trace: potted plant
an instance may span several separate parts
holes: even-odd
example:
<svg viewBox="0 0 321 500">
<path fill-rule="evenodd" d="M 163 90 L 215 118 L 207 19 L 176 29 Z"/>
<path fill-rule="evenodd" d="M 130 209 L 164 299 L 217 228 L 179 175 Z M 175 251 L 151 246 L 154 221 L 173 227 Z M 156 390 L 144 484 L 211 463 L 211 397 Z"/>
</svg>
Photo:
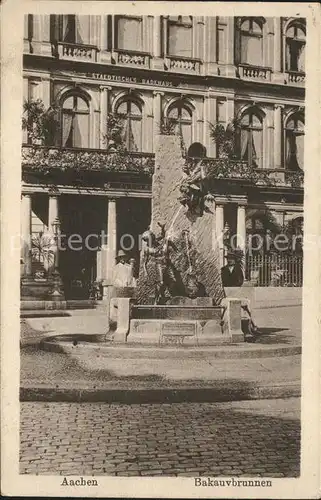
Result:
<svg viewBox="0 0 321 500">
<path fill-rule="evenodd" d="M 126 149 L 124 143 L 124 118 L 122 115 L 114 113 L 109 113 L 107 119 L 107 131 L 103 138 L 107 145 L 107 151 L 115 153 L 124 153 Z"/>
<path fill-rule="evenodd" d="M 219 158 L 237 159 L 236 150 L 236 134 L 237 128 L 239 124 L 238 120 L 235 118 L 226 125 L 226 127 L 220 123 L 213 123 L 209 122 L 210 136 L 213 141 L 216 145 L 217 149 L 217 154 Z"/>
<path fill-rule="evenodd" d="M 40 98 L 35 100 L 24 100 L 23 107 L 22 128 L 27 131 L 28 139 L 32 145 L 45 145 L 49 146 L 54 144 L 55 137 L 57 137 L 57 133 L 60 129 L 59 113 L 59 109 L 55 104 L 46 109 L 44 103 Z"/>
</svg>

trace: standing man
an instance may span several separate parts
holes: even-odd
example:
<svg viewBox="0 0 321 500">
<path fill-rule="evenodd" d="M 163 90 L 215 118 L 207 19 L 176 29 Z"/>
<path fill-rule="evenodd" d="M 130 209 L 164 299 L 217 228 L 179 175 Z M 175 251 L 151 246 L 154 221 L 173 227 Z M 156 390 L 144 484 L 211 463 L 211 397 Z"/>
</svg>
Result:
<svg viewBox="0 0 321 500">
<path fill-rule="evenodd" d="M 135 280 L 133 276 L 133 266 L 134 262 L 133 258 L 129 264 L 129 258 L 127 254 L 123 250 L 119 250 L 116 259 L 117 264 L 114 269 L 112 280 L 112 284 L 116 287 L 120 288 L 123 287 L 131 287 L 135 286 Z"/>
<path fill-rule="evenodd" d="M 237 254 L 229 250 L 226 256 L 227 262 L 225 266 L 221 268 L 221 275 L 223 287 L 239 287 L 243 285 L 244 280 L 244 276 L 242 268 L 237 258 Z"/>
</svg>

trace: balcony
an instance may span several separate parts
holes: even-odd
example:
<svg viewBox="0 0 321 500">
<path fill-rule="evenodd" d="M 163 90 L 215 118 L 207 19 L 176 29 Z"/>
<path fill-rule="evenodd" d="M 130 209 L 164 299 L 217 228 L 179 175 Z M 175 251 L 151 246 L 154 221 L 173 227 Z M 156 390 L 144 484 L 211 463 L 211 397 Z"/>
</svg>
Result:
<svg viewBox="0 0 321 500">
<path fill-rule="evenodd" d="M 149 53 L 140 52 L 127 50 L 122 50 L 118 49 L 118 50 L 113 52 L 112 59 L 115 65 L 116 64 L 128 66 L 133 66 L 145 68 L 149 68 L 150 57 Z"/>
<path fill-rule="evenodd" d="M 227 158 L 206 158 L 202 160 L 203 174 L 205 178 L 214 179 L 230 179 L 251 180 L 256 171 L 254 168 L 249 165 L 246 161 L 238 160 L 234 160 Z"/>
<path fill-rule="evenodd" d="M 165 59 L 165 65 L 167 69 L 171 71 L 181 72 L 186 72 L 199 73 L 200 69 L 201 61 L 198 59 L 189 58 L 176 56 L 167 56 Z"/>
<path fill-rule="evenodd" d="M 239 73 L 239 77 L 245 79 L 253 80 L 264 81 L 268 82 L 271 81 L 271 68 L 262 67 L 243 64 L 239 64 L 238 67 Z"/>
<path fill-rule="evenodd" d="M 105 150 L 99 149 L 88 149 L 74 148 L 74 149 L 29 145 L 23 145 L 22 150 L 22 163 L 23 171 L 48 174 L 51 171 L 69 172 L 67 171 L 79 172 L 94 171 L 99 172 L 130 173 L 143 174 L 151 177 L 154 171 L 154 155 L 151 153 L 127 153 L 123 154 L 117 153 L 110 153 Z"/>
<path fill-rule="evenodd" d="M 259 169 L 242 160 L 233 160 L 226 158 L 206 158 L 202 161 L 203 169 L 203 174 L 205 178 L 216 180 L 218 179 L 227 180 L 240 180 L 259 186 L 273 186 L 282 187 L 303 188 L 304 176 L 303 171 L 291 171 L 283 169 Z"/>
<path fill-rule="evenodd" d="M 96 46 L 79 44 L 75 44 L 62 42 L 57 43 L 56 53 L 59 59 L 80 61 L 97 62 L 97 55 L 98 49 Z"/>
<path fill-rule="evenodd" d="M 303 170 L 293 171 L 289 170 L 282 168 L 284 169 L 258 169 L 257 172 L 261 175 L 265 175 L 269 179 L 270 183 L 280 187 L 303 188 L 304 182 L 304 174 Z"/>
<path fill-rule="evenodd" d="M 304 72 L 291 71 L 287 71 L 286 74 L 286 83 L 293 85 L 295 85 L 304 86 L 306 77 Z"/>
</svg>

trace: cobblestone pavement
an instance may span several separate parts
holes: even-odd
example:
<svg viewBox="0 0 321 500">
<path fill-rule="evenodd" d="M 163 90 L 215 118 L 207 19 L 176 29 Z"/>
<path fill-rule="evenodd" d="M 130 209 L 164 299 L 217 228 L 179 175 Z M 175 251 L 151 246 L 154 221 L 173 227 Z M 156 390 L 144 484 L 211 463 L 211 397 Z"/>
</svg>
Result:
<svg viewBox="0 0 321 500">
<path fill-rule="evenodd" d="M 299 399 L 272 400 L 225 403 L 136 404 L 132 405 L 99 403 L 21 403 L 21 425 L 20 474 L 99 475 L 126 476 L 154 476 L 158 475 L 173 476 L 239 476 L 298 477 L 300 467 L 300 434 Z"/>
</svg>

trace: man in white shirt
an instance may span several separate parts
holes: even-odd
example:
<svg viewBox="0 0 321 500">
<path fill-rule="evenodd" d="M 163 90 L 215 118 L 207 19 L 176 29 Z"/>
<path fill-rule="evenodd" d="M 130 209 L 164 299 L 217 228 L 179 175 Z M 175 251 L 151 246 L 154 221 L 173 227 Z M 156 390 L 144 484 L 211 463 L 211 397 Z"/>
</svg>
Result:
<svg viewBox="0 0 321 500">
<path fill-rule="evenodd" d="M 116 258 L 117 262 L 113 272 L 112 283 L 114 286 L 119 288 L 124 287 L 131 287 L 135 286 L 135 280 L 133 276 L 133 267 L 134 261 L 132 258 L 130 261 L 131 263 L 127 262 L 129 261 L 128 255 L 122 250 L 119 250 Z"/>
</svg>

